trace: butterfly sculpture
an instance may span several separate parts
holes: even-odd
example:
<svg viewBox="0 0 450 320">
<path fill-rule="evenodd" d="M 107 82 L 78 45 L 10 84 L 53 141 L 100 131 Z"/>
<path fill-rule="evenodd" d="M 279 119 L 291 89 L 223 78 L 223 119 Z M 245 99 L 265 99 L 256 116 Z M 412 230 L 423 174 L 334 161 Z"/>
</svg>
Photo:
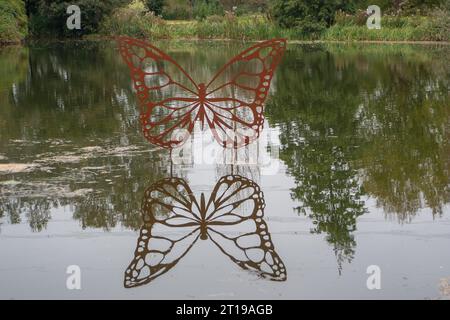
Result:
<svg viewBox="0 0 450 320">
<path fill-rule="evenodd" d="M 274 39 L 256 44 L 234 57 L 219 70 L 208 83 L 196 83 L 186 71 L 173 59 L 161 50 L 146 42 L 128 37 L 119 37 L 118 41 L 121 55 L 129 67 L 141 109 L 140 119 L 144 135 L 148 141 L 161 147 L 172 148 L 180 146 L 193 131 L 197 120 L 202 128 L 207 124 L 216 140 L 221 146 L 236 148 L 247 145 L 258 138 L 264 122 L 263 108 L 275 70 L 286 49 L 286 39 Z"/>
<path fill-rule="evenodd" d="M 208 201 L 202 192 L 198 199 L 184 179 L 176 178 L 170 178 L 164 179 L 154 184 L 145 191 L 142 207 L 144 224 L 141 229 L 134 258 L 126 270 L 124 276 L 124 287 L 130 288 L 147 284 L 170 270 L 185 256 L 198 240 L 211 240 L 218 248 L 222 252 L 241 268 L 253 271 L 263 277 L 277 281 L 285 281 L 287 277 L 285 266 L 276 252 L 266 223 L 263 219 L 265 204 L 263 194 L 258 185 L 247 178 L 237 175 L 228 175 L 221 178 L 215 186 Z"/>
</svg>

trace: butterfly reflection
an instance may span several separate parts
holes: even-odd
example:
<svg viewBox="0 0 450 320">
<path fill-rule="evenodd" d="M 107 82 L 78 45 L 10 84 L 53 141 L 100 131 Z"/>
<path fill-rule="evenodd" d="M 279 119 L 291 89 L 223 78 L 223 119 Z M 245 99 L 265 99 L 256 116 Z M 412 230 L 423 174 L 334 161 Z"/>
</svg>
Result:
<svg viewBox="0 0 450 320">
<path fill-rule="evenodd" d="M 145 191 L 142 207 L 142 211 L 144 223 L 140 231 L 134 258 L 126 270 L 124 276 L 124 286 L 128 288 L 140 286 L 148 283 L 172 269 L 189 251 L 199 239 L 213 242 L 220 251 L 228 257 L 241 268 L 255 272 L 262 277 L 276 281 L 285 281 L 287 277 L 285 266 L 275 250 L 267 225 L 263 219 L 265 203 L 263 193 L 255 182 L 238 175 L 228 175 L 219 179 L 208 200 L 203 192 L 197 198 L 185 180 L 178 178 L 170 178 L 164 179 L 154 184 Z"/>
</svg>

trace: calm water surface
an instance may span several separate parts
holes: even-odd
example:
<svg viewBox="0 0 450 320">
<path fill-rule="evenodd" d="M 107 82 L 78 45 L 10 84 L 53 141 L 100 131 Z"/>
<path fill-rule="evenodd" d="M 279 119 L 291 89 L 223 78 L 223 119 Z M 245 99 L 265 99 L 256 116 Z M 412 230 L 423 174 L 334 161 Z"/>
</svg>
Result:
<svg viewBox="0 0 450 320">
<path fill-rule="evenodd" d="M 262 139 L 255 152 L 259 164 L 251 163 L 227 164 L 223 161 L 201 161 L 201 145 L 193 141 L 194 159 L 182 165 L 171 164 L 169 151 L 148 144 L 141 133 L 137 103 L 127 67 L 122 61 L 114 43 L 98 42 L 74 42 L 70 43 L 39 43 L 24 47 L 2 48 L 0 55 L 0 298 L 174 298 L 233 299 L 346 298 L 450 298 L 450 46 L 368 45 L 290 45 L 272 83 L 265 111 L 266 121 Z M 143 285 L 124 288 L 124 274 L 135 259 L 136 244 L 145 241 L 141 205 L 148 189 L 171 177 L 193 192 L 200 204 L 203 193 L 206 200 L 225 179 L 247 183 L 264 193 L 258 196 L 265 202 L 263 222 L 273 255 L 282 262 L 286 276 L 275 281 L 262 277 L 260 272 L 245 270 L 236 258 L 245 251 L 239 250 L 230 254 L 227 244 L 198 239 L 178 261 L 165 273 Z M 229 42 L 170 42 L 157 44 L 171 55 L 199 82 L 207 82 L 226 61 L 250 44 Z M 66 290 L 66 270 L 69 265 L 81 266 L 82 290 Z M 367 270 L 371 264 L 381 267 L 381 290 L 367 290 Z M 257 232 L 240 225 L 231 231 L 232 237 Z"/>
</svg>

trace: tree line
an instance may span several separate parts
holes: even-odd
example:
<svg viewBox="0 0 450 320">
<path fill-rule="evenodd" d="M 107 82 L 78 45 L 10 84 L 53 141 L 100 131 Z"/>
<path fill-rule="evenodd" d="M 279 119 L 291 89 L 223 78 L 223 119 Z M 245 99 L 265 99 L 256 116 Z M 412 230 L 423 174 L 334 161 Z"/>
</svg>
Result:
<svg viewBox="0 0 450 320">
<path fill-rule="evenodd" d="M 320 31 L 330 27 L 335 21 L 336 13 L 354 14 L 358 12 L 364 12 L 368 5 L 375 4 L 379 5 L 384 13 L 395 15 L 408 15 L 423 14 L 435 8 L 440 7 L 450 8 L 450 0 L 379 0 L 375 1 L 363 0 L 330 0 L 326 1 L 318 0 L 174 0 L 104 0 L 100 1 L 84 0 L 78 0 L 72 3 L 65 0 L 3 0 L 0 4 L 0 42 L 20 40 L 27 35 L 32 37 L 79 36 L 98 32 L 102 22 L 106 17 L 110 17 L 115 11 L 127 6 L 144 6 L 146 11 L 165 19 L 204 19 L 210 16 L 222 16 L 227 12 L 237 15 L 251 14 L 258 14 L 263 15 L 280 27 L 290 29 L 298 29 L 303 33 L 311 33 Z M 82 15 L 82 28 L 78 30 L 69 30 L 65 27 L 68 16 L 66 11 L 69 4 L 75 4 L 80 7 Z"/>
</svg>

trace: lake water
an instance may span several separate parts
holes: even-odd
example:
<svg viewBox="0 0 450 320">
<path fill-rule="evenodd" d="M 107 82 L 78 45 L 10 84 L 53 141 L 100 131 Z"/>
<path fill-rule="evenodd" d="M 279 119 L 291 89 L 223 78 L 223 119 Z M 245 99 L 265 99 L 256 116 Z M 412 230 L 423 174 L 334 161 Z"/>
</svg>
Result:
<svg viewBox="0 0 450 320">
<path fill-rule="evenodd" d="M 228 299 L 391 298 L 450 299 L 450 46 L 426 45 L 396 45 L 290 44 L 272 82 L 265 108 L 265 126 L 260 139 L 254 146 L 244 149 L 243 161 L 231 162 L 212 144 L 207 145 L 221 156 L 213 159 L 202 157 L 206 148 L 197 134 L 191 138 L 192 157 L 181 164 L 173 162 L 169 151 L 150 144 L 141 133 L 138 103 L 127 66 L 122 60 L 115 43 L 109 42 L 37 43 L 24 47 L 0 48 L 0 298 L 49 298 Z M 225 183 L 245 185 L 255 192 L 259 210 L 265 213 L 256 228 L 239 223 L 217 242 L 211 236 L 187 241 L 183 251 L 154 278 L 128 288 L 125 280 L 139 260 L 139 245 L 147 245 L 149 231 L 142 218 L 147 212 L 145 205 L 151 192 L 164 184 L 191 191 L 198 203 L 207 203 Z M 159 42 L 158 46 L 171 55 L 197 82 L 207 82 L 224 63 L 251 44 L 235 42 Z M 232 240 L 246 233 L 256 234 L 270 242 L 269 253 L 278 272 L 272 278 L 245 262 L 247 251 L 239 247 L 231 254 L 224 239 Z M 81 273 L 81 290 L 67 290 L 68 266 L 79 266 Z M 374 265 L 380 269 L 381 290 L 367 288 L 368 268 Z M 183 228 L 174 228 L 162 237 L 175 234 L 184 237 Z"/>
</svg>

